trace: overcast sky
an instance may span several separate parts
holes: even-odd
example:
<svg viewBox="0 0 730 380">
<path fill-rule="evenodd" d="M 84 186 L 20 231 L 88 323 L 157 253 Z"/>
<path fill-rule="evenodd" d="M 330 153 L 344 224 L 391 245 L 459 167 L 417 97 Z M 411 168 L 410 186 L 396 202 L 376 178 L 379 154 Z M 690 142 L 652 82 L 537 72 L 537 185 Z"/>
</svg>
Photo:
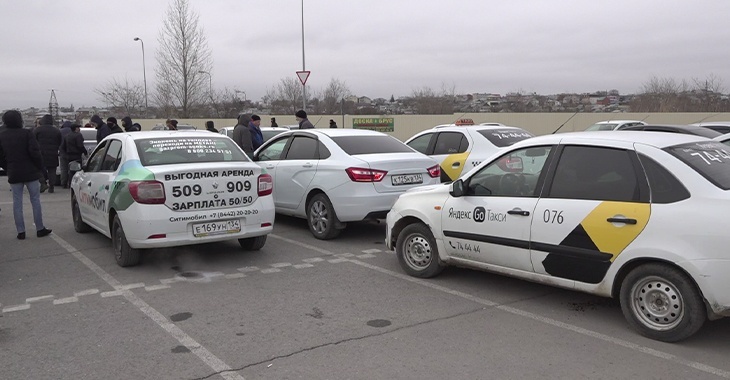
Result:
<svg viewBox="0 0 730 380">
<path fill-rule="evenodd" d="M 714 76 L 721 79 L 725 92 L 730 91 L 730 29 L 726 24 L 730 11 L 730 0 L 620 0 L 606 1 L 584 0 L 370 0 L 366 1 L 304 0 L 304 14 L 306 69 L 311 71 L 307 89 L 322 89 L 333 77 L 346 83 L 354 95 L 385 98 L 409 95 L 418 88 L 454 88 L 457 93 L 522 91 L 546 94 L 617 89 L 622 93 L 636 92 L 653 77 L 690 81 Z M 170 2 L 165 0 L 0 0 L 0 13 L 3 19 L 0 37 L 0 109 L 46 106 L 53 88 L 61 106 L 105 105 L 93 91 L 115 78 L 142 83 L 142 47 L 133 37 L 144 40 L 148 90 L 154 90 L 157 49 L 161 23 Z M 296 78 L 295 72 L 302 69 L 302 0 L 190 0 L 190 8 L 198 14 L 213 57 L 212 85 L 216 90 L 226 87 L 246 92 L 248 99 L 258 100 L 284 77 Z"/>
</svg>

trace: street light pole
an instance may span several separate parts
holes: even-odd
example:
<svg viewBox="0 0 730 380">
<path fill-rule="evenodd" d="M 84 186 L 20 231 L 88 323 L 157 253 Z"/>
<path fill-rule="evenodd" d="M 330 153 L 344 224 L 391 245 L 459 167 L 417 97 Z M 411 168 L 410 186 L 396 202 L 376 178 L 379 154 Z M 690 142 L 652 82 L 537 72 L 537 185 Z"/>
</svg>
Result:
<svg viewBox="0 0 730 380">
<path fill-rule="evenodd" d="M 302 60 L 303 62 L 302 71 L 306 71 L 305 61 L 304 38 L 304 0 L 301 1 L 302 15 Z M 304 82 L 303 85 L 303 109 L 306 113 L 306 86 Z"/>
<path fill-rule="evenodd" d="M 145 54 L 144 43 L 142 39 L 138 37 L 134 37 L 134 41 L 140 41 L 141 43 L 142 48 L 143 64 L 143 76 L 144 80 L 145 102 L 145 115 L 147 115 L 148 111 L 148 101 L 147 90 L 146 73 Z"/>
<path fill-rule="evenodd" d="M 211 100 L 213 99 L 212 86 L 212 76 L 210 72 L 201 70 L 197 73 L 206 74 L 209 76 L 209 91 L 211 99 Z"/>
</svg>

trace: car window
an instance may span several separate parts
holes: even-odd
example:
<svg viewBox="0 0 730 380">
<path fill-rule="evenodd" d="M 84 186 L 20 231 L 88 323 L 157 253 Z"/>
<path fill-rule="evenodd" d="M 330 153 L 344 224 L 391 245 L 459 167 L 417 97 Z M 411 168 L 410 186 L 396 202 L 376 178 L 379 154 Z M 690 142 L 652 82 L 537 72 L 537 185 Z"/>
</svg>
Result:
<svg viewBox="0 0 730 380">
<path fill-rule="evenodd" d="M 122 145 L 121 141 L 117 140 L 112 140 L 108 143 L 108 147 L 104 156 L 104 158 L 101 164 L 100 171 L 115 171 L 118 167 L 121 161 L 121 151 Z"/>
<path fill-rule="evenodd" d="M 466 185 L 466 195 L 485 196 L 536 197 L 540 194 L 537 186 L 540 175 L 546 165 L 549 154 L 553 148 L 547 145 L 546 147 L 532 147 L 517 150 L 504 155 L 481 169 L 471 177 Z"/>
<path fill-rule="evenodd" d="M 424 154 L 428 154 L 428 149 L 431 139 L 435 135 L 432 133 L 427 133 L 417 137 L 407 143 L 407 145 L 419 152 Z"/>
<path fill-rule="evenodd" d="M 86 128 L 81 128 L 80 131 L 82 135 L 84 140 L 96 140 L 96 129 Z"/>
<path fill-rule="evenodd" d="M 272 138 L 273 137 L 286 131 L 282 130 L 262 130 L 263 141 L 265 142 Z"/>
<path fill-rule="evenodd" d="M 135 141 L 140 160 L 144 166 L 202 162 L 238 161 L 245 162 L 249 160 L 237 145 L 232 140 L 212 134 L 190 137 L 166 137 L 142 139 Z"/>
<path fill-rule="evenodd" d="M 463 153 L 468 145 L 467 140 L 463 133 L 459 132 L 441 132 L 437 135 L 433 154 L 436 155 Z"/>
<path fill-rule="evenodd" d="M 372 154 L 395 153 L 413 153 L 412 149 L 399 140 L 389 135 L 357 135 L 353 136 L 344 136 L 332 137 L 332 140 L 344 151 L 350 155 Z"/>
<path fill-rule="evenodd" d="M 599 147 L 577 146 L 565 146 L 557 164 L 551 188 L 548 196 L 552 198 L 621 201 L 630 202 L 640 200 L 639 182 L 628 150 Z"/>
<path fill-rule="evenodd" d="M 282 152 L 290 138 L 286 137 L 275 141 L 262 150 L 258 154 L 258 160 L 260 161 L 277 160 L 281 159 Z"/>
<path fill-rule="evenodd" d="M 101 163 L 104 160 L 106 147 L 108 141 L 104 141 L 99 144 L 88 160 L 85 170 L 87 172 L 94 172 L 98 171 Z"/>
<path fill-rule="evenodd" d="M 318 143 L 317 139 L 301 136 L 295 136 L 292 141 L 291 145 L 286 155 L 286 160 L 309 159 L 319 159 L 317 152 Z"/>
<path fill-rule="evenodd" d="M 716 186 L 724 190 L 730 190 L 730 149 L 728 146 L 716 141 L 705 141 L 678 145 L 663 149 L 676 157 L 696 171 Z"/>
<path fill-rule="evenodd" d="M 639 154 L 639 158 L 641 163 L 644 168 L 650 188 L 651 198 L 651 203 L 659 203 L 663 204 L 676 202 L 686 199 L 690 197 L 690 193 L 682 183 L 663 166 L 647 156 Z"/>
<path fill-rule="evenodd" d="M 532 133 L 519 128 L 509 128 L 507 129 L 487 129 L 479 130 L 478 133 L 485 137 L 494 145 L 498 147 L 505 147 L 534 136 Z"/>
</svg>

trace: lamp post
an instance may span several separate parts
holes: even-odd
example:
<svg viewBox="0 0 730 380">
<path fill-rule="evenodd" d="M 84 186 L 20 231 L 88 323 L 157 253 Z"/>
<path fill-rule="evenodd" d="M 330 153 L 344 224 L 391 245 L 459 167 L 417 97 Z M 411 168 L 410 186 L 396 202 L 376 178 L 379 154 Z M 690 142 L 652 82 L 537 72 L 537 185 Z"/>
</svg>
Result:
<svg viewBox="0 0 730 380">
<path fill-rule="evenodd" d="M 209 91 L 211 99 L 212 99 L 213 95 L 212 90 L 212 76 L 210 72 L 201 70 L 197 73 L 206 74 L 209 76 Z"/>
<path fill-rule="evenodd" d="M 302 60 L 303 62 L 302 71 L 306 71 L 305 63 L 304 36 L 304 0 L 301 1 L 302 15 Z M 303 109 L 306 113 L 306 87 L 304 83 L 303 84 Z"/>
<path fill-rule="evenodd" d="M 143 64 L 143 76 L 144 80 L 145 102 L 145 115 L 147 115 L 148 109 L 147 85 L 146 78 L 146 69 L 145 60 L 144 43 L 142 39 L 138 37 L 134 37 L 134 41 L 140 41 L 141 43 L 142 48 Z"/>
</svg>

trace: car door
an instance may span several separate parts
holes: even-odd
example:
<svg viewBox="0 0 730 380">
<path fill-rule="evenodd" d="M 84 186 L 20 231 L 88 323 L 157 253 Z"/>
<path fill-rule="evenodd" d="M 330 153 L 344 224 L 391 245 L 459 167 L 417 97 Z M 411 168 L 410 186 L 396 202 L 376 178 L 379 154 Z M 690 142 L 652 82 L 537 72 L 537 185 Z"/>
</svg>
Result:
<svg viewBox="0 0 730 380">
<path fill-rule="evenodd" d="M 98 228 L 105 229 L 99 224 L 101 210 L 105 208 L 106 206 L 99 197 L 98 193 L 98 189 L 96 185 L 98 181 L 98 173 L 105 156 L 107 146 L 110 140 L 107 140 L 100 143 L 87 161 L 83 171 L 79 176 L 79 185 L 78 189 L 79 193 L 77 197 L 80 211 L 85 222 Z"/>
<path fill-rule="evenodd" d="M 469 143 L 465 133 L 456 131 L 445 131 L 437 134 L 433 148 L 433 151 L 430 156 L 441 164 L 441 174 L 442 182 L 446 182 L 456 180 L 462 174 L 466 160 L 469 155 L 468 149 Z"/>
<path fill-rule="evenodd" d="M 277 167 L 283 159 L 286 148 L 291 137 L 289 136 L 278 139 L 260 149 L 254 156 L 254 159 L 257 164 L 264 169 L 267 174 L 271 175 L 274 186 L 273 198 L 276 208 L 278 208 L 279 204 L 278 200 L 280 196 L 276 183 L 277 175 Z"/>
<path fill-rule="evenodd" d="M 614 259 L 634 240 L 647 224 L 650 215 L 649 188 L 632 144 L 616 142 L 609 146 L 583 145 L 564 145 L 558 150 L 555 166 L 547 178 L 545 195 L 538 201 L 532 224 L 531 236 L 532 262 L 536 272 L 570 280 L 593 284 L 599 283 L 604 277 Z"/>
<path fill-rule="evenodd" d="M 300 135 L 294 135 L 285 153 L 286 157 L 277 164 L 277 175 L 274 180 L 277 206 L 285 209 L 294 210 L 298 208 L 302 201 L 310 184 L 315 176 L 319 159 L 318 150 L 318 141 L 316 137 L 309 134 L 304 134 Z"/>
<path fill-rule="evenodd" d="M 542 185 L 546 166 L 553 150 L 551 146 L 520 148 L 512 151 L 484 166 L 464 180 L 465 195 L 458 197 L 450 197 L 442 208 L 442 226 L 446 251 L 451 256 L 485 264 L 532 272 L 532 267 L 529 247 L 530 229 L 534 211 Z"/>
</svg>

